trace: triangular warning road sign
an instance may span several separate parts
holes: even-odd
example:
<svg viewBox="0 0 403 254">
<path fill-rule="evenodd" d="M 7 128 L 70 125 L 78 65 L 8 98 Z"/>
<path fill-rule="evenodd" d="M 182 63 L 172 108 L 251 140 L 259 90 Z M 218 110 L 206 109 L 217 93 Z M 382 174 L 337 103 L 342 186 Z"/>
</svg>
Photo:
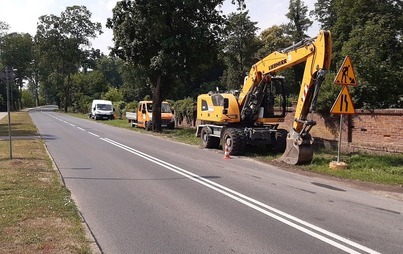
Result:
<svg viewBox="0 0 403 254">
<path fill-rule="evenodd" d="M 338 73 L 335 78 L 334 83 L 340 85 L 346 85 L 357 86 L 357 81 L 356 77 L 351 60 L 349 56 L 346 56 L 341 67 L 338 72 Z"/>
<path fill-rule="evenodd" d="M 335 102 L 330 112 L 330 113 L 335 114 L 354 114 L 355 112 L 354 106 L 350 95 L 348 89 L 348 87 L 344 85 Z"/>
</svg>

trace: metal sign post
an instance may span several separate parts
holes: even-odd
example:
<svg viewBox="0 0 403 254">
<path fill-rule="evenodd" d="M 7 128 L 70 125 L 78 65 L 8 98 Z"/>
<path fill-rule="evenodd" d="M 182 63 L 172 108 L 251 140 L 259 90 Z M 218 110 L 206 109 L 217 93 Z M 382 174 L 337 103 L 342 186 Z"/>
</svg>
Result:
<svg viewBox="0 0 403 254">
<path fill-rule="evenodd" d="M 0 74 L 1 79 L 6 83 L 7 103 L 8 123 L 9 142 L 10 160 L 12 160 L 12 148 L 11 129 L 11 125 L 10 106 L 10 79 L 13 80 L 15 75 L 14 74 L 13 70 L 8 68 L 9 67 L 5 67 L 5 68 Z"/>
<path fill-rule="evenodd" d="M 339 165 L 340 161 L 340 153 L 341 149 L 342 133 L 342 128 L 343 118 L 343 114 L 340 114 L 340 119 L 339 134 L 338 149 L 337 158 L 337 162 Z"/>
<path fill-rule="evenodd" d="M 343 114 L 355 114 L 354 105 L 347 86 L 356 86 L 358 85 L 354 70 L 352 64 L 350 57 L 346 55 L 346 57 L 336 76 L 334 80 L 334 84 L 342 85 L 342 89 L 339 94 L 336 100 L 331 109 L 330 114 L 340 114 L 339 138 L 338 143 L 337 162 L 332 162 L 328 165 L 332 168 L 346 168 L 347 164 L 340 161 L 341 146 L 342 136 Z"/>
</svg>

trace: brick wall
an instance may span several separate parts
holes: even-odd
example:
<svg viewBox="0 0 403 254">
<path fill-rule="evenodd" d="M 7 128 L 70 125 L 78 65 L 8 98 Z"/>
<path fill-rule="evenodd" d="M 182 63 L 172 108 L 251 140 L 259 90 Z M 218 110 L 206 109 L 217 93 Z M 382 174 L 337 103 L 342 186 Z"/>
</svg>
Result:
<svg viewBox="0 0 403 254">
<path fill-rule="evenodd" d="M 350 139 L 350 149 L 362 149 L 395 153 L 403 153 L 403 109 L 383 109 L 381 110 L 376 110 L 372 111 L 366 110 L 356 110 L 356 114 L 352 115 L 348 123 Z"/>
<path fill-rule="evenodd" d="M 385 152 L 390 153 L 403 153 L 403 109 L 383 109 L 374 111 L 364 110 L 356 110 L 354 115 L 343 115 L 342 138 L 342 149 L 349 151 Z M 337 143 L 339 136 L 339 124 L 340 120 L 339 115 L 332 115 L 326 119 L 316 114 L 312 117 L 317 123 L 310 132 L 317 142 L 317 145 L 322 145 L 326 147 L 337 147 Z M 287 114 L 285 122 L 280 125 L 280 128 L 289 129 L 292 123 L 294 116 L 294 112 L 292 111 Z"/>
<path fill-rule="evenodd" d="M 355 110 L 355 115 L 344 115 L 342 129 L 342 150 L 352 152 L 358 151 L 382 153 L 403 153 L 403 109 L 385 109 L 369 111 L 370 110 Z M 319 115 L 313 113 L 313 119 L 318 123 L 311 129 L 311 134 L 315 140 L 315 145 L 321 147 L 336 149 L 338 144 L 340 115 L 331 115 L 330 117 L 324 118 Z M 292 125 L 294 117 L 294 112 L 292 107 L 286 116 L 284 122 L 278 126 L 289 131 Z M 184 124 L 183 127 L 190 127 Z"/>
</svg>

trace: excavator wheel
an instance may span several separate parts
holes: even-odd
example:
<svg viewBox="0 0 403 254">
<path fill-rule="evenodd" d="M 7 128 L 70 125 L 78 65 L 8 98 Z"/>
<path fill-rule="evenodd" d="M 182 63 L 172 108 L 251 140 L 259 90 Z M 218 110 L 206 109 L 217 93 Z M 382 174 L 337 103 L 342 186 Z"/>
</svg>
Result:
<svg viewBox="0 0 403 254">
<path fill-rule="evenodd" d="M 200 138 L 201 136 L 202 146 L 204 148 L 217 148 L 219 147 L 220 139 L 217 137 L 210 136 L 208 135 L 208 131 L 207 127 L 203 127 L 201 131 Z"/>
<path fill-rule="evenodd" d="M 313 155 L 313 148 L 311 143 L 309 142 L 302 142 L 302 144 L 298 144 L 297 139 L 290 134 L 288 134 L 287 137 L 286 148 L 284 154 L 278 159 L 281 161 L 286 162 L 284 163 L 295 165 L 308 164 L 312 161 Z M 309 134 L 307 138 L 311 139 L 311 138 Z"/>
<path fill-rule="evenodd" d="M 222 147 L 224 151 L 227 144 L 228 150 L 230 155 L 239 155 L 243 153 L 245 149 L 245 140 L 243 130 L 235 128 L 226 128 L 223 133 L 222 140 Z"/>
</svg>

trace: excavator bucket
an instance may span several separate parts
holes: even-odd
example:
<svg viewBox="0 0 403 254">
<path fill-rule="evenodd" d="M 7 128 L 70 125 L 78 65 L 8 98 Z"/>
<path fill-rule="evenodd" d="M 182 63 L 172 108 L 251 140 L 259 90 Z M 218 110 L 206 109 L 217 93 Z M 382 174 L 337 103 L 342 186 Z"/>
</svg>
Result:
<svg viewBox="0 0 403 254">
<path fill-rule="evenodd" d="M 313 149 L 312 144 L 308 143 L 304 143 L 300 144 L 297 141 L 293 136 L 289 135 L 287 137 L 285 153 L 284 151 L 283 155 L 278 159 L 281 161 L 286 162 L 284 163 L 295 165 L 308 164 L 312 161 L 313 155 Z"/>
</svg>

